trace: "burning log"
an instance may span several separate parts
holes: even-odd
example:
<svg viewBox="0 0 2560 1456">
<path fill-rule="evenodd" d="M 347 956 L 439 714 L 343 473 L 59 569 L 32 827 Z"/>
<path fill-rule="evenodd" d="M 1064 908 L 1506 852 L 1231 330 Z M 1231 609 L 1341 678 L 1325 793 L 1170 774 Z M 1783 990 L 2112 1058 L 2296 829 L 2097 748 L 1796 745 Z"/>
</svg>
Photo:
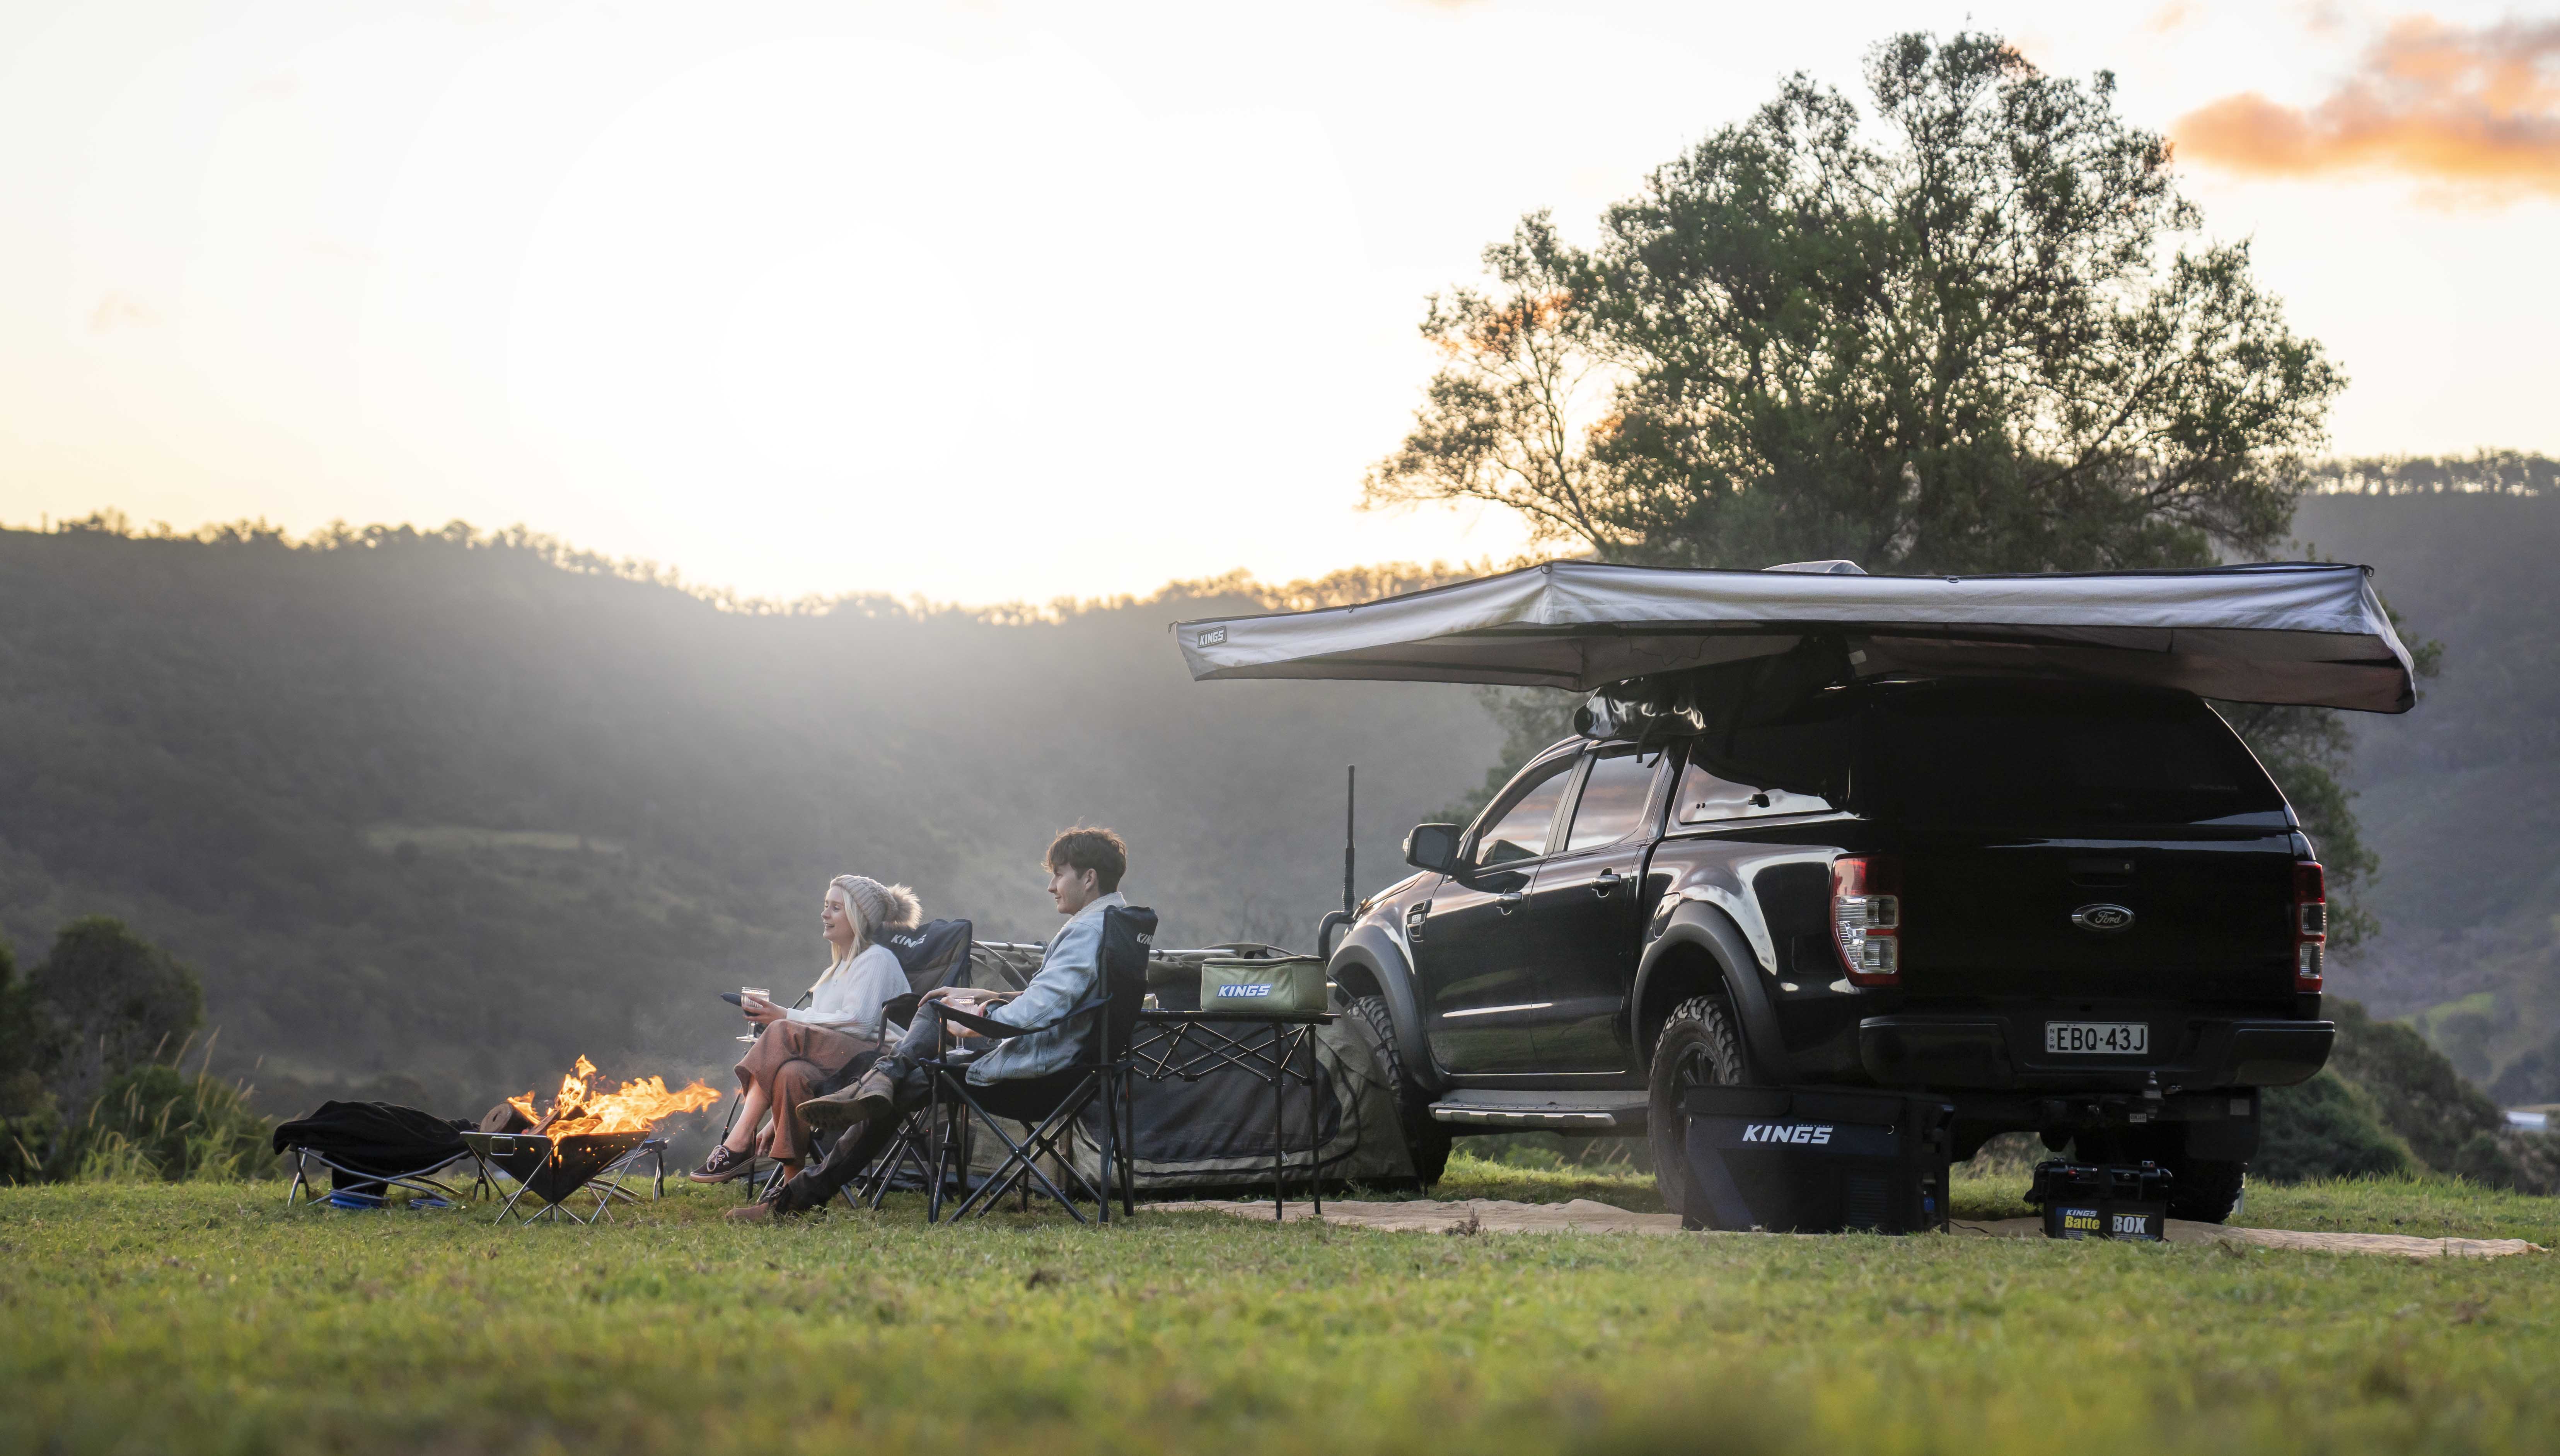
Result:
<svg viewBox="0 0 2560 1456">
<path fill-rule="evenodd" d="M 635 1157 L 655 1151 L 663 1183 L 665 1142 L 648 1137 L 655 1122 L 665 1117 L 704 1109 L 719 1101 L 721 1093 L 700 1080 L 672 1092 L 660 1075 L 619 1082 L 601 1075 L 591 1061 L 580 1055 L 548 1110 L 538 1109 L 535 1091 L 507 1100 L 533 1127 L 527 1133 L 463 1133 L 464 1142 L 487 1168 L 516 1180 L 520 1187 L 497 1215 L 503 1223 L 528 1194 L 540 1201 L 543 1215 L 563 1215 L 583 1223 L 607 1216 L 613 1198 L 634 1199 L 620 1187 L 622 1173 Z M 594 1208 L 583 1218 L 563 1208 L 565 1200 L 601 1176 Z"/>
<path fill-rule="evenodd" d="M 537 1110 L 535 1090 L 507 1100 L 533 1125 L 532 1131 L 558 1139 L 574 1136 L 648 1131 L 662 1118 L 706 1108 L 718 1102 L 721 1093 L 699 1078 L 680 1090 L 670 1090 L 662 1076 L 652 1075 L 620 1083 L 601 1075 L 593 1063 L 581 1054 L 572 1071 L 564 1075 L 549 1111 Z"/>
</svg>

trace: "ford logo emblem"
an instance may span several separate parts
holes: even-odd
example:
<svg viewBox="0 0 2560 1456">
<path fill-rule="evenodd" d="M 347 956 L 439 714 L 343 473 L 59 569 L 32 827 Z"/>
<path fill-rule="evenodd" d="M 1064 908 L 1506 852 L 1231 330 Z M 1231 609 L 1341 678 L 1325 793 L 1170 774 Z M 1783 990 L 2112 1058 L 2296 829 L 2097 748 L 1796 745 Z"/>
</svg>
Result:
<svg viewBox="0 0 2560 1456">
<path fill-rule="evenodd" d="M 2134 923 L 2135 913 L 2129 908 L 2115 903 L 2093 903 L 2076 908 L 2071 915 L 2072 922 L 2081 928 L 2099 932 L 2115 932 L 2127 929 Z"/>
</svg>

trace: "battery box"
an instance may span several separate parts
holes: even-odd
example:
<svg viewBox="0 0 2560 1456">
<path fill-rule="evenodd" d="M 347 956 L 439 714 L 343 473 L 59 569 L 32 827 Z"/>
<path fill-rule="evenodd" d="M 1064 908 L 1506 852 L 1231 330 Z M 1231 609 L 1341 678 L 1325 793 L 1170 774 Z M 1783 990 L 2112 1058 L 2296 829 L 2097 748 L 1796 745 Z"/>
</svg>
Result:
<svg viewBox="0 0 2560 1456">
<path fill-rule="evenodd" d="M 1900 1233 L 1946 1227 L 1953 1104 L 1933 1096 L 1822 1088 L 1705 1086 L 1689 1088 L 1684 1096 L 1687 1185 L 1682 1225 L 1692 1228 L 1813 1232 L 1855 1230 Z"/>
<path fill-rule="evenodd" d="M 2134 1165 L 2098 1165 L 2049 1160 L 2035 1166 L 2027 1202 L 2041 1207 L 2046 1236 L 2067 1239 L 2102 1238 L 2157 1242 L 2164 1237 L 2168 1192 L 2173 1175 L 2150 1162 Z"/>
</svg>

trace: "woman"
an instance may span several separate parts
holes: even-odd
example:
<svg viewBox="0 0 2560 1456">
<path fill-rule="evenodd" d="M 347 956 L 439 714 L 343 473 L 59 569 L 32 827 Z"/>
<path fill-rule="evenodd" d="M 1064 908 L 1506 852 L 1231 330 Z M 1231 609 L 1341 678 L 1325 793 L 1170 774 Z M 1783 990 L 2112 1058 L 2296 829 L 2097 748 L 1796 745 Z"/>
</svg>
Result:
<svg viewBox="0 0 2560 1456">
<path fill-rule="evenodd" d="M 880 939 L 891 931 L 915 928 L 921 911 L 911 890 L 850 875 L 832 880 L 823 901 L 822 922 L 834 956 L 812 989 L 808 1008 L 784 1009 L 758 997 L 741 1004 L 746 1019 L 761 1029 L 753 1046 L 735 1067 L 742 1091 L 742 1106 L 725 1139 L 690 1177 L 700 1183 L 719 1183 L 746 1174 L 758 1152 L 782 1164 L 785 1176 L 796 1174 L 807 1153 L 805 1131 L 796 1115 L 798 1107 L 847 1071 L 857 1071 L 879 1053 L 883 1036 L 895 1038 L 903 1029 L 883 1026 L 882 1005 L 911 990 L 897 959 Z M 760 1143 L 757 1130 L 770 1118 Z"/>
</svg>

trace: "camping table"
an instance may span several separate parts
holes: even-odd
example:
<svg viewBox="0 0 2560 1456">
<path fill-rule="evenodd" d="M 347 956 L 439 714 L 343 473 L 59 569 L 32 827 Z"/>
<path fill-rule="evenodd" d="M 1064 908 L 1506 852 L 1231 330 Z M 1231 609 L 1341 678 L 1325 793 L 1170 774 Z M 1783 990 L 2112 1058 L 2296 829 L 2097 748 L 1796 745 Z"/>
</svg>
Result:
<svg viewBox="0 0 2560 1456">
<path fill-rule="evenodd" d="M 1273 1189 L 1275 1221 L 1284 1217 L 1283 1192 L 1286 1161 L 1284 1117 L 1286 1081 L 1295 1076 L 1310 1088 L 1310 1195 L 1318 1216 L 1322 1216 L 1321 1190 L 1316 1167 L 1318 1122 L 1312 1093 L 1322 1073 L 1316 1054 L 1315 1030 L 1338 1019 L 1328 1012 L 1242 1014 L 1230 1012 L 1147 1010 L 1138 1013 L 1139 1034 L 1131 1044 L 1131 1066 L 1136 1074 L 1151 1081 L 1192 1080 L 1224 1068 L 1239 1068 L 1268 1082 L 1273 1088 Z M 1301 1049 L 1306 1052 L 1307 1069 L 1300 1073 L 1295 1064 Z"/>
</svg>

